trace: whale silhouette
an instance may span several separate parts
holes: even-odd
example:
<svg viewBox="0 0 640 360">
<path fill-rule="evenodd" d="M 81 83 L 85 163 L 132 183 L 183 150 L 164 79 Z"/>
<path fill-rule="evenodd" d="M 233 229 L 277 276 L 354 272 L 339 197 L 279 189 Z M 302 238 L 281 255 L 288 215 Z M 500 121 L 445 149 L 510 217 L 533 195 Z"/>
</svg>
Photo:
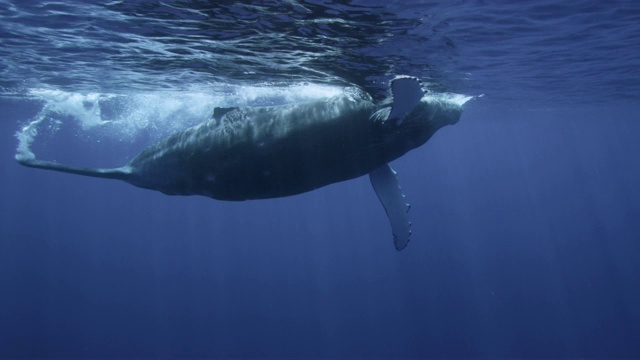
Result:
<svg viewBox="0 0 640 360">
<path fill-rule="evenodd" d="M 400 189 L 395 173 L 387 163 L 422 145 L 441 127 L 456 123 L 461 116 L 462 106 L 470 97 L 458 102 L 443 96 L 425 95 L 418 79 L 406 76 L 399 76 L 389 82 L 392 97 L 376 105 L 368 94 L 356 88 L 349 88 L 340 95 L 306 103 L 266 107 L 216 108 L 210 120 L 172 135 L 146 148 L 123 167 L 110 169 L 74 167 L 36 159 L 32 153 L 17 152 L 16 161 L 25 166 L 94 177 L 123 180 L 138 187 L 155 190 L 171 195 L 203 195 L 216 199 L 233 201 L 282 197 L 306 192 L 337 182 L 355 178 L 367 174 L 378 197 L 385 209 L 391 224 L 395 248 L 400 251 L 407 246 L 411 233 L 408 215 L 409 207 Z"/>
</svg>

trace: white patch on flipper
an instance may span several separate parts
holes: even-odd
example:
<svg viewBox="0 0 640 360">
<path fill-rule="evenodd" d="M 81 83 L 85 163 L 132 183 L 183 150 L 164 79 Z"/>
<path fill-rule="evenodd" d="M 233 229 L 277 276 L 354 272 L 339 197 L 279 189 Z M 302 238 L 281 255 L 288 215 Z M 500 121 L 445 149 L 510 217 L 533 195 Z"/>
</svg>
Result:
<svg viewBox="0 0 640 360">
<path fill-rule="evenodd" d="M 391 225 L 394 239 L 394 245 L 398 251 L 404 249 L 407 245 L 410 239 L 411 232 L 410 228 L 411 224 L 408 218 L 408 213 L 410 206 L 406 201 L 397 180 L 396 173 L 387 163 L 381 167 L 369 173 L 371 183 L 376 193 L 386 212 Z"/>
<path fill-rule="evenodd" d="M 387 120 L 392 122 L 397 125 L 401 123 L 406 115 L 412 111 L 419 103 L 424 95 L 420 82 L 416 77 L 400 76 L 391 80 L 390 84 L 393 101 L 391 111 Z"/>
</svg>

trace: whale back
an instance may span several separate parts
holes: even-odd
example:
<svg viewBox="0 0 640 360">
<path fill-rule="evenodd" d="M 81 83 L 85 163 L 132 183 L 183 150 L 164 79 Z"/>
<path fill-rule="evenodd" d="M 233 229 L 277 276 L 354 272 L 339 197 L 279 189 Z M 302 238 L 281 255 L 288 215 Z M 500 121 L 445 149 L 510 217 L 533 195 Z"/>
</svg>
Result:
<svg viewBox="0 0 640 360">
<path fill-rule="evenodd" d="M 137 186 L 159 190 L 169 194 L 198 194 L 225 200 L 240 200 L 286 196 L 308 191 L 331 183 L 364 175 L 383 164 L 386 158 L 381 147 L 384 143 L 384 130 L 369 118 L 376 108 L 368 95 L 363 92 L 353 92 L 309 103 L 269 107 L 246 107 L 233 109 L 204 123 L 173 135 L 151 146 L 132 159 L 128 166 L 132 171 L 131 183 Z"/>
</svg>

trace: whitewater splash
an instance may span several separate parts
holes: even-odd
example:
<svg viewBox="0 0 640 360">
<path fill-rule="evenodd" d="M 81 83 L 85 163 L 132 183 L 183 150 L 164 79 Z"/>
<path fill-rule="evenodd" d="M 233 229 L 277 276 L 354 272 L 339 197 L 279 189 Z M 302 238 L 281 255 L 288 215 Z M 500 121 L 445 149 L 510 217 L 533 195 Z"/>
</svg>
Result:
<svg viewBox="0 0 640 360">
<path fill-rule="evenodd" d="M 246 106 L 263 106 L 302 102 L 339 95 L 344 89 L 325 85 L 299 84 L 284 87 L 267 84 L 258 86 L 236 86 L 212 87 L 208 89 L 193 89 L 186 91 L 176 91 L 130 94 L 93 93 L 76 93 L 50 89 L 32 89 L 27 96 L 43 103 L 42 109 L 16 133 L 18 144 L 15 156 L 17 160 L 36 159 L 32 147 L 39 133 L 44 131 L 53 136 L 65 122 L 73 122 L 83 133 L 104 136 L 132 142 L 143 132 L 147 134 L 151 133 L 151 140 L 157 140 L 168 135 L 209 119 L 215 107 Z"/>
</svg>

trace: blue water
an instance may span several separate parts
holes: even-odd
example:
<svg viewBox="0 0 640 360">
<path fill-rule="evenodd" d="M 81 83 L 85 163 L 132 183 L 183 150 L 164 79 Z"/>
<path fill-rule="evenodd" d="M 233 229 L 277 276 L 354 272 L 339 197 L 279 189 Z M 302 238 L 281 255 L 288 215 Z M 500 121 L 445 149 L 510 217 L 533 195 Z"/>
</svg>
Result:
<svg viewBox="0 0 640 360">
<path fill-rule="evenodd" d="M 0 357 L 524 357 L 640 357 L 640 112 L 640 5 L 633 1 L 516 2 L 322 1 L 211 2 L 207 1 L 0 1 Z M 427 144 L 392 163 L 411 206 L 413 237 L 405 251 L 394 250 L 387 219 L 366 177 L 336 184 L 294 197 L 234 203 L 198 197 L 172 197 L 120 183 L 23 168 L 13 160 L 18 147 L 27 147 L 40 159 L 85 166 L 120 166 L 148 144 L 209 118 L 215 106 L 258 106 L 300 102 L 334 95 L 346 86 L 360 86 L 379 101 L 388 95 L 388 80 L 399 74 L 419 77 L 430 91 L 480 96 L 466 104 L 460 123 L 440 130 Z"/>
</svg>

